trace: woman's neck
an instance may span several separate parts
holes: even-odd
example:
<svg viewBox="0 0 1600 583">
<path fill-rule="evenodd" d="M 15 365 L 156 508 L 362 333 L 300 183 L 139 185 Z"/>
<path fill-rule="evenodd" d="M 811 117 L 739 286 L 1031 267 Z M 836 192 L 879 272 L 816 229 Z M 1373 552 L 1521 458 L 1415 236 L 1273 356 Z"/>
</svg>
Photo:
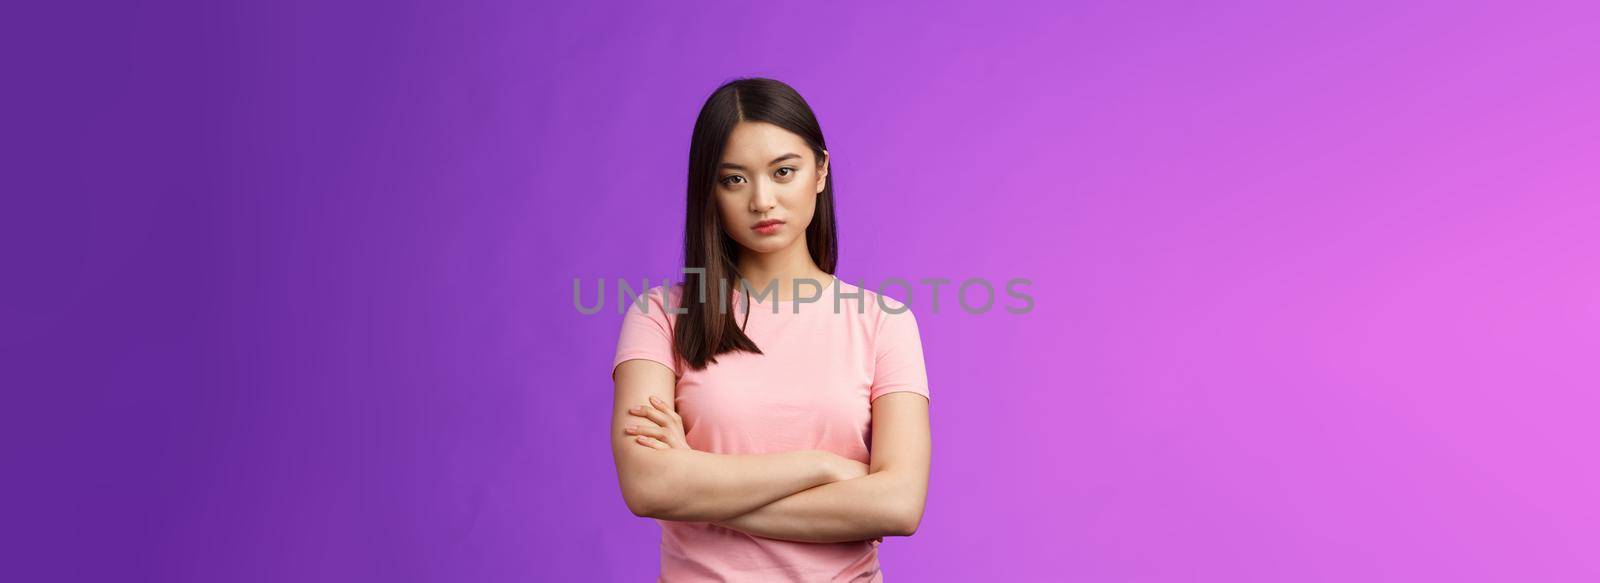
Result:
<svg viewBox="0 0 1600 583">
<path fill-rule="evenodd" d="M 742 276 L 758 297 L 775 280 L 777 284 L 776 296 L 779 301 L 793 300 L 796 279 L 809 280 L 824 289 L 828 288 L 833 276 L 819 268 L 811 257 L 804 237 L 786 249 L 765 254 L 755 253 L 747 249 L 741 251 L 738 266 Z M 809 284 L 802 282 L 806 289 L 812 289 Z"/>
</svg>

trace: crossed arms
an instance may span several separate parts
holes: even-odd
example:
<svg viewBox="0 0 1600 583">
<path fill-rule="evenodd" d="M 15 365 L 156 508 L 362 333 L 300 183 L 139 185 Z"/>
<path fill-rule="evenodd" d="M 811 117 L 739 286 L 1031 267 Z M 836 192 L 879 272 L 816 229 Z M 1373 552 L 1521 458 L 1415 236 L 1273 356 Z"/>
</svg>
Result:
<svg viewBox="0 0 1600 583">
<path fill-rule="evenodd" d="M 886 394 L 872 401 L 872 462 L 866 465 L 823 450 L 741 455 L 693 451 L 683 439 L 682 422 L 670 404 L 675 402 L 674 374 L 662 364 L 643 359 L 625 361 L 614 369 L 615 397 L 611 431 L 613 450 L 623 497 L 634 515 L 674 521 L 709 522 L 762 537 L 816 543 L 856 541 L 891 536 L 910 536 L 917 530 L 925 504 L 931 452 L 927 399 L 915 393 L 901 392 Z"/>
</svg>

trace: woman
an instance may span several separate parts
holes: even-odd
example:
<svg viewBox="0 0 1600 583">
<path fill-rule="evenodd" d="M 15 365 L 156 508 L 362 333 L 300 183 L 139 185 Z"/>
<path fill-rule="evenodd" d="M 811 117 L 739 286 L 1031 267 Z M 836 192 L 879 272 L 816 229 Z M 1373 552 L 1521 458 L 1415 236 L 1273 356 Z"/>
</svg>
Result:
<svg viewBox="0 0 1600 583">
<path fill-rule="evenodd" d="M 835 279 L 836 239 L 829 158 L 820 128 L 808 104 L 787 84 L 767 79 L 741 79 L 723 85 L 706 100 L 694 127 L 691 144 L 682 284 L 649 289 L 625 315 L 614 362 L 613 449 L 623 496 L 633 514 L 657 519 L 662 529 L 661 580 L 673 583 L 703 581 L 883 581 L 876 552 L 884 536 L 909 536 L 917 529 L 925 503 L 931 451 L 926 376 L 917 324 L 907 305 Z"/>
</svg>

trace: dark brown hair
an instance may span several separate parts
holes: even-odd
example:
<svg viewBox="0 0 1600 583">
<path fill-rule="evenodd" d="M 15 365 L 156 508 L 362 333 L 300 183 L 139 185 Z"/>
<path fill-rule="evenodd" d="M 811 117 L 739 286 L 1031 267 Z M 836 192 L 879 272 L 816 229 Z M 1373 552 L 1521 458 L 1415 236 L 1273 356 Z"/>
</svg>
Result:
<svg viewBox="0 0 1600 583">
<path fill-rule="evenodd" d="M 742 280 L 737 268 L 741 245 L 725 233 L 715 196 L 717 170 L 729 135 L 739 122 L 767 122 L 798 135 L 808 144 L 820 164 L 826 146 L 820 126 L 807 102 L 789 85 L 772 79 L 747 78 L 730 81 L 714 91 L 705 102 L 694 125 L 690 146 L 684 238 L 684 265 L 686 269 L 681 304 L 686 311 L 677 317 L 674 333 L 674 352 L 679 361 L 697 370 L 717 361 L 714 356 L 733 351 L 761 352 L 736 319 L 732 298 Z M 825 177 L 825 187 L 817 197 L 815 212 L 805 234 L 810 256 L 821 270 L 833 275 L 837 261 L 837 239 L 833 205 L 833 171 Z M 722 289 L 729 295 L 719 298 Z"/>
</svg>

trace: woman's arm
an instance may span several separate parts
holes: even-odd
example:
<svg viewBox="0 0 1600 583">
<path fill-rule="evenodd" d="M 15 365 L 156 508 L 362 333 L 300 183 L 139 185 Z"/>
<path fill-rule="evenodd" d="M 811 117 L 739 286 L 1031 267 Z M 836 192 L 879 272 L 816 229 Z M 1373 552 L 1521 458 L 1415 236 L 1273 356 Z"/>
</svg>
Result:
<svg viewBox="0 0 1600 583">
<path fill-rule="evenodd" d="M 814 450 L 754 455 L 729 455 L 701 452 L 685 448 L 661 449 L 641 446 L 634 435 L 627 434 L 624 427 L 648 421 L 628 413 L 629 408 L 639 405 L 650 406 L 649 397 L 656 396 L 665 403 L 674 403 L 675 377 L 668 367 L 650 360 L 637 359 L 623 362 L 614 369 L 615 397 L 611 431 L 614 456 L 622 493 L 628 508 L 637 516 L 679 521 L 712 522 L 738 516 L 808 488 L 860 475 L 852 472 L 849 464 L 861 465 L 826 451 Z"/>
<path fill-rule="evenodd" d="M 873 445 L 869 475 L 814 487 L 768 504 L 752 512 L 722 521 L 718 525 L 763 537 L 815 543 L 856 541 L 888 536 L 910 536 L 918 529 L 925 505 L 931 453 L 931 443 L 927 399 L 918 393 L 902 391 L 881 396 L 872 402 Z"/>
</svg>

